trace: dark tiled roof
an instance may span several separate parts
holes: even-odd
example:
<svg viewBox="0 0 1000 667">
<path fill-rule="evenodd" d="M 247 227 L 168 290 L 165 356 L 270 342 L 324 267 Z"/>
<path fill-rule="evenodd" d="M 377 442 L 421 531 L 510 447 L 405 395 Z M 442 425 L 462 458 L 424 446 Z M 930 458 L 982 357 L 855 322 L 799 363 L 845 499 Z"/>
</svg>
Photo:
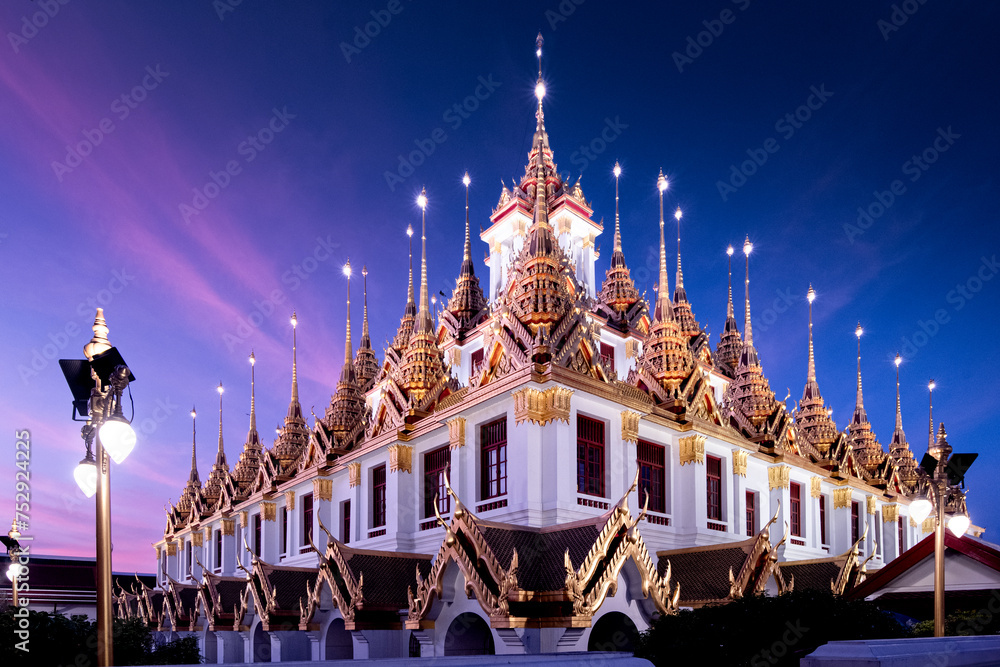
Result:
<svg viewBox="0 0 1000 667">
<path fill-rule="evenodd" d="M 663 575 L 670 560 L 673 580 L 680 584 L 681 602 L 694 601 L 721 600 L 727 598 L 730 591 L 729 571 L 731 567 L 734 575 L 738 575 L 747 558 L 747 553 L 742 546 L 723 546 L 719 548 L 707 550 L 671 552 L 658 552 L 658 572 Z"/>
<path fill-rule="evenodd" d="M 155 616 L 159 616 L 163 611 L 163 604 L 164 596 L 163 591 L 159 590 L 148 592 L 148 598 L 150 603 L 152 614 Z"/>
<path fill-rule="evenodd" d="M 198 586 L 184 586 L 179 588 L 178 594 L 182 608 L 176 611 L 182 616 L 190 616 L 195 609 L 197 600 Z"/>
<path fill-rule="evenodd" d="M 796 563 L 795 561 L 779 563 L 780 571 L 787 581 L 794 576 L 794 590 L 813 590 L 830 591 L 831 580 L 836 580 L 839 575 L 844 563 L 843 559 L 825 559 L 816 561 Z"/>
<path fill-rule="evenodd" d="M 313 586 L 318 576 L 318 569 L 292 569 L 274 568 L 268 574 L 268 579 L 276 595 L 275 601 L 279 609 L 298 612 L 300 599 L 307 597 L 309 591 Z"/>
<path fill-rule="evenodd" d="M 246 588 L 246 581 L 241 579 L 237 580 L 224 579 L 215 581 L 215 589 L 219 596 L 219 601 L 221 608 L 217 611 L 223 613 L 232 613 L 234 606 L 239 606 L 241 597 Z"/>
<path fill-rule="evenodd" d="M 480 528 L 487 543 L 503 568 L 509 567 L 515 547 L 518 553 L 518 582 L 521 589 L 532 591 L 544 591 L 563 590 L 565 583 L 566 573 L 564 563 L 564 554 L 568 548 L 574 568 L 578 569 L 600 535 L 600 530 L 594 523 L 557 530 L 543 531 L 509 528 L 498 526 L 484 525 Z"/>
<path fill-rule="evenodd" d="M 431 568 L 431 557 L 407 557 L 391 555 L 382 555 L 371 553 L 354 553 L 349 555 L 347 564 L 356 579 L 364 573 L 364 584 L 362 592 L 366 605 L 382 606 L 401 609 L 408 605 L 407 588 L 411 587 L 416 591 L 416 571 L 419 566 L 422 577 L 427 577 Z"/>
</svg>

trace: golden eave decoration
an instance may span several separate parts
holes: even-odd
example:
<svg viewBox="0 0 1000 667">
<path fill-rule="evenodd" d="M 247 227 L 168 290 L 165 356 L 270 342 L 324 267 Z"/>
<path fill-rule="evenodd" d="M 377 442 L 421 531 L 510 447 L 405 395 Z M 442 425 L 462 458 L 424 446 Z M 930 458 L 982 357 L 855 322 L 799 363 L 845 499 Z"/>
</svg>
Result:
<svg viewBox="0 0 1000 667">
<path fill-rule="evenodd" d="M 850 507 L 852 494 L 851 489 L 846 487 L 841 488 L 837 488 L 833 490 L 834 504 L 834 509 Z"/>
<path fill-rule="evenodd" d="M 288 511 L 293 511 L 295 508 L 295 494 L 294 490 L 290 490 L 285 492 L 285 500 Z"/>
<path fill-rule="evenodd" d="M 896 523 L 899 517 L 899 506 L 896 504 L 887 504 L 883 506 L 882 512 L 883 522 L 886 523 Z"/>
<path fill-rule="evenodd" d="M 790 467 L 786 465 L 779 465 L 768 468 L 769 490 L 789 488 L 790 482 Z"/>
<path fill-rule="evenodd" d="M 810 493 L 811 497 L 815 498 L 819 498 L 822 492 L 821 489 L 821 484 L 822 478 L 818 476 L 813 476 L 810 481 Z"/>
<path fill-rule="evenodd" d="M 235 533 L 235 520 L 231 518 L 222 520 L 222 530 L 224 536 L 233 536 Z"/>
<path fill-rule="evenodd" d="M 621 412 L 621 433 L 623 442 L 637 442 L 638 436 L 639 422 L 641 415 L 632 411 L 626 410 Z"/>
<path fill-rule="evenodd" d="M 525 420 L 533 422 L 543 426 L 551 421 L 565 421 L 568 425 L 570 414 L 570 402 L 573 390 L 563 387 L 552 387 L 543 391 L 529 387 L 526 387 L 513 392 L 515 415 L 515 423 L 519 424 Z"/>
<path fill-rule="evenodd" d="M 464 446 L 466 437 L 466 418 L 458 416 L 447 421 L 449 436 L 449 445 L 451 449 L 456 449 Z"/>
<path fill-rule="evenodd" d="M 704 464 L 705 460 L 705 444 L 706 438 L 701 435 L 692 435 L 678 439 L 680 464 L 682 466 L 691 463 Z"/>
<path fill-rule="evenodd" d="M 732 461 L 733 474 L 741 476 L 745 478 L 747 475 L 748 458 L 749 452 L 745 450 L 734 450 Z"/>
<path fill-rule="evenodd" d="M 315 498 L 320 501 L 332 501 L 332 479 L 320 477 L 313 480 L 313 490 Z"/>
<path fill-rule="evenodd" d="M 876 514 L 877 508 L 877 504 L 875 496 L 866 496 L 866 509 L 868 514 L 872 515 Z"/>
<path fill-rule="evenodd" d="M 413 447 L 399 443 L 388 446 L 389 460 L 389 468 L 390 472 L 402 471 L 408 473 L 412 473 L 412 455 Z"/>
<path fill-rule="evenodd" d="M 276 520 L 276 503 L 272 502 L 263 501 L 259 503 L 260 513 L 263 520 L 272 522 Z"/>
<path fill-rule="evenodd" d="M 360 462 L 353 462 L 348 464 L 349 484 L 349 488 L 354 488 L 359 486 L 361 482 L 361 473 Z"/>
</svg>

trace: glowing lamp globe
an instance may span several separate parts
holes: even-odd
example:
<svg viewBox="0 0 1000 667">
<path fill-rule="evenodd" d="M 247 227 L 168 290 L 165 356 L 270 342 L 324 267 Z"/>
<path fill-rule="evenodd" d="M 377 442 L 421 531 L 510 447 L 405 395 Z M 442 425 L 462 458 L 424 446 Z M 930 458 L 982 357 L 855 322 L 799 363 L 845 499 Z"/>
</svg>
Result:
<svg viewBox="0 0 1000 667">
<path fill-rule="evenodd" d="M 951 517 L 948 522 L 948 528 L 956 537 L 961 538 L 967 531 L 971 523 L 969 518 L 966 514 L 962 513 Z"/>
<path fill-rule="evenodd" d="M 136 444 L 136 436 L 135 432 L 127 420 L 122 415 L 114 415 L 101 426 L 99 434 L 104 448 L 115 463 L 120 464 L 125 460 Z"/>
<path fill-rule="evenodd" d="M 6 572 L 6 576 L 10 581 L 14 581 L 14 579 L 20 575 L 20 565 L 15 563 L 11 563 Z"/>
<path fill-rule="evenodd" d="M 536 84 L 535 91 L 535 96 L 540 102 L 544 97 L 546 93 L 546 88 L 544 82 L 540 81 Z"/>
<path fill-rule="evenodd" d="M 78 465 L 74 470 L 74 478 L 79 487 L 86 497 L 93 497 L 96 492 L 97 482 L 97 470 L 96 463 L 93 459 L 85 458 Z"/>
<path fill-rule="evenodd" d="M 923 522 L 930 514 L 932 507 L 930 500 L 925 497 L 921 497 L 911 503 L 910 508 L 910 514 L 912 519 L 919 524 Z"/>
<path fill-rule="evenodd" d="M 469 177 L 468 173 L 465 173 L 463 177 L 463 184 L 467 187 L 470 185 L 471 181 L 470 177 Z"/>
</svg>

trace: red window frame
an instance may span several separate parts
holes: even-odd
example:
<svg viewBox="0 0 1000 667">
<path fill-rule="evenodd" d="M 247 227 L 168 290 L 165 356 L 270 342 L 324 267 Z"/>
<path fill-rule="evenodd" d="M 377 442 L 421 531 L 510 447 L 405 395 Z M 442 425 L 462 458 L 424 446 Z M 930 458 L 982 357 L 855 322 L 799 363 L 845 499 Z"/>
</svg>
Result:
<svg viewBox="0 0 1000 667">
<path fill-rule="evenodd" d="M 262 523 L 261 515 L 258 513 L 253 515 L 254 545 L 254 552 L 257 557 L 261 556 Z"/>
<path fill-rule="evenodd" d="M 214 562 L 215 571 L 221 571 L 222 567 L 222 555 L 223 537 L 222 530 L 218 529 L 215 532 L 215 564 Z"/>
<path fill-rule="evenodd" d="M 639 488 L 638 486 L 640 504 L 645 502 L 647 491 L 649 495 L 649 502 L 648 509 L 655 512 L 665 513 L 665 497 L 666 493 L 665 472 L 665 446 L 642 440 L 637 441 L 637 461 L 640 473 Z"/>
<path fill-rule="evenodd" d="M 372 470 L 372 528 L 384 527 L 386 523 L 386 466 L 383 464 Z"/>
<path fill-rule="evenodd" d="M 826 507 L 826 495 L 820 495 L 819 500 L 819 516 L 821 539 L 821 544 L 828 544 L 827 538 Z"/>
<path fill-rule="evenodd" d="M 305 551 L 309 548 L 307 543 L 312 536 L 313 523 L 314 503 L 313 493 L 302 495 L 301 498 L 303 515 L 302 528 L 302 535 L 300 543 L 300 551 Z"/>
<path fill-rule="evenodd" d="M 712 456 L 706 456 L 706 483 L 707 519 L 715 521 L 722 521 L 722 511 L 721 458 Z"/>
<path fill-rule="evenodd" d="M 351 529 L 351 500 L 346 500 L 342 505 L 342 541 L 345 545 L 350 543 Z"/>
<path fill-rule="evenodd" d="M 801 509 L 802 486 L 800 483 L 790 482 L 790 528 L 792 536 L 803 537 L 803 531 Z"/>
<path fill-rule="evenodd" d="M 480 500 L 486 500 L 505 495 L 507 491 L 507 423 L 506 416 L 480 426 Z"/>
<path fill-rule="evenodd" d="M 601 497 L 605 496 L 604 473 L 604 422 L 582 415 L 578 415 L 577 423 L 578 455 L 577 465 L 578 493 Z"/>
<path fill-rule="evenodd" d="M 280 544 L 279 555 L 283 556 L 287 554 L 288 544 L 287 538 L 288 536 L 288 511 L 287 506 L 282 506 L 280 512 Z"/>
<path fill-rule="evenodd" d="M 437 509 L 440 514 L 445 516 L 450 510 L 450 500 L 445 484 L 445 475 L 450 465 L 450 447 L 446 445 L 424 454 L 424 518 L 435 516 L 434 507 L 436 496 L 437 498 Z"/>
<path fill-rule="evenodd" d="M 897 518 L 898 546 L 898 551 L 897 556 L 902 554 L 904 550 L 904 526 L 903 519 L 901 516 Z"/>
<path fill-rule="evenodd" d="M 746 534 L 749 538 L 755 535 L 757 522 L 756 517 L 756 500 L 757 494 L 753 491 L 746 491 L 745 495 L 746 509 Z"/>
<path fill-rule="evenodd" d="M 852 544 L 858 542 L 859 538 L 860 503 L 857 501 L 852 501 L 851 508 L 852 538 Z"/>
</svg>

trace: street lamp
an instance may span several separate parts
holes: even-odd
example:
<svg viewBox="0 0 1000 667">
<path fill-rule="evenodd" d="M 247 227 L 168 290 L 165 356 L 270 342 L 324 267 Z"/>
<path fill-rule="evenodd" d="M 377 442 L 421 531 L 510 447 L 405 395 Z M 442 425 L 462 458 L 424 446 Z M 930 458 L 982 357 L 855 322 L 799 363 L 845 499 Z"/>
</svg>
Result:
<svg viewBox="0 0 1000 667">
<path fill-rule="evenodd" d="M 11 527 L 6 537 L 0 537 L 7 550 L 11 562 L 6 572 L 6 576 L 12 583 L 12 604 L 15 608 L 19 607 L 17 591 L 18 584 L 17 579 L 21 571 L 21 566 L 18 561 L 21 549 L 18 539 L 21 535 L 17 527 L 16 517 L 12 522 Z"/>
<path fill-rule="evenodd" d="M 956 537 L 961 538 L 969 528 L 970 522 L 967 510 L 964 487 L 964 475 L 979 454 L 974 453 L 968 454 L 954 453 L 946 438 L 946 430 L 941 423 L 936 442 L 933 437 L 933 419 L 927 452 L 922 458 L 920 466 L 921 488 L 918 498 L 910 504 L 910 514 L 914 521 L 920 525 L 932 512 L 935 521 L 934 632 L 936 637 L 944 636 L 945 600 L 945 566 L 944 555 L 946 526 Z M 935 385 L 932 380 L 928 389 L 932 392 Z"/>
<path fill-rule="evenodd" d="M 73 396 L 73 420 L 86 422 L 80 431 L 86 447 L 85 455 L 74 471 L 74 479 L 88 498 L 96 493 L 96 548 L 97 622 L 98 632 L 97 655 L 99 667 L 113 666 L 113 641 L 110 492 L 110 461 L 121 464 L 136 445 L 136 434 L 123 412 L 122 395 L 134 378 L 118 351 L 107 341 L 108 328 L 103 316 L 103 309 L 98 307 L 93 327 L 94 336 L 84 348 L 85 360 L 59 360 Z"/>
</svg>

